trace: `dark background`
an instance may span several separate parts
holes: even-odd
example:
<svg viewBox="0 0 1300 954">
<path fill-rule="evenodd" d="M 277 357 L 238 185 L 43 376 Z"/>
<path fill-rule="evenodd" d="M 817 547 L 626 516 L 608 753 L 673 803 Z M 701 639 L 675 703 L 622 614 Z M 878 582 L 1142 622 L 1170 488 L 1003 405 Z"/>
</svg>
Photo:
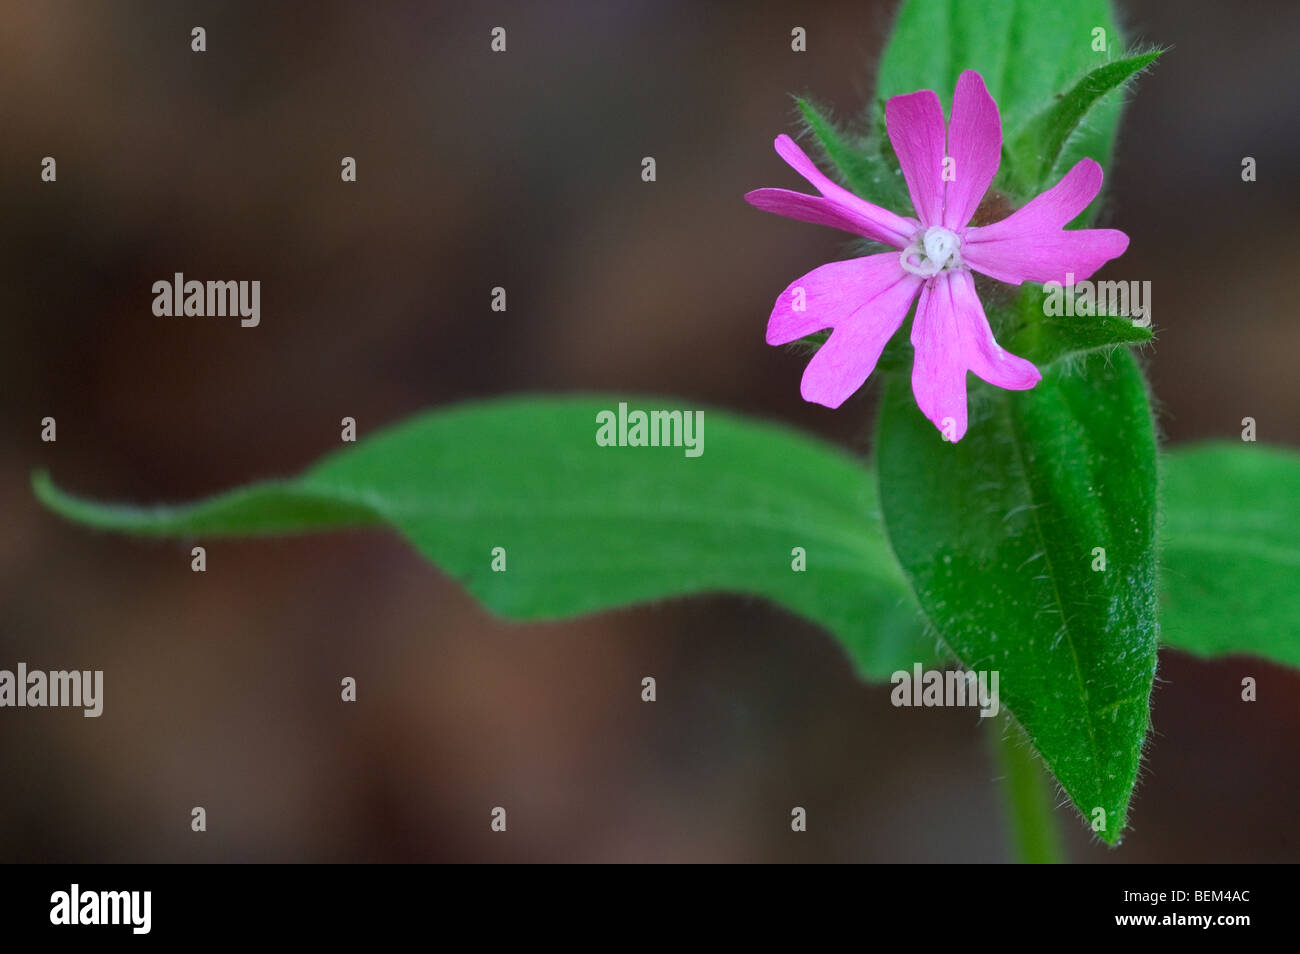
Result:
<svg viewBox="0 0 1300 954">
<path fill-rule="evenodd" d="M 808 91 L 846 116 L 862 109 L 894 5 L 851 3 L 660 3 L 338 4 L 27 2 L 0 5 L 0 388 L 0 667 L 105 669 L 105 715 L 92 721 L 74 710 L 0 710 L 0 860 L 1000 860 L 1007 857 L 987 728 L 969 711 L 892 709 L 887 688 L 860 685 L 834 643 L 815 627 L 759 602 L 725 597 L 680 601 L 561 624 L 521 626 L 495 620 L 393 536 L 378 532 L 208 544 L 208 572 L 191 573 L 188 541 L 142 542 L 65 525 L 33 502 L 28 475 L 43 466 L 67 489 L 105 499 L 182 500 L 302 467 L 338 444 L 339 418 L 354 415 L 363 434 L 423 408 L 514 391 L 656 392 L 790 422 L 862 451 L 874 388 L 833 412 L 799 400 L 803 359 L 762 340 L 773 298 L 800 273 L 846 253 L 843 234 L 755 212 L 740 197 L 755 186 L 805 187 L 770 148 L 793 119 L 791 93 Z M 1159 344 L 1146 354 L 1168 444 L 1239 435 L 1242 416 L 1258 418 L 1260 440 L 1300 445 L 1296 308 L 1299 7 L 1277 3 L 1125 3 L 1130 38 L 1173 46 L 1133 99 L 1108 173 L 1108 223 L 1128 231 L 1132 245 L 1101 277 L 1151 281 Z M 1154 699 L 1154 728 L 1124 847 L 1100 847 L 1069 807 L 1057 812 L 1076 861 L 1296 861 L 1300 675 L 1250 659 L 1206 663 L 1163 652 Z M 261 279 L 263 323 L 153 317 L 151 285 L 178 270 L 197 279 Z M 494 805 L 510 810 L 508 835 L 488 831 Z M 1242 676 L 1259 678 L 1260 702 L 1239 702 Z M 659 702 L 639 702 L 642 675 L 659 678 Z M 809 809 L 808 833 L 789 832 L 789 808 Z M 342 676 L 358 678 L 359 703 L 338 701 Z M 58 444 L 38 440 L 43 416 L 58 418 Z M 357 157 L 359 182 L 339 182 L 343 155 Z M 489 31 L 507 27 L 508 53 L 489 52 Z M 808 53 L 789 51 L 792 26 L 808 29 Z M 489 311 L 493 285 L 508 288 L 508 312 Z M 58 183 L 39 182 L 44 155 L 58 159 Z M 189 831 L 193 805 L 208 809 L 208 832 Z M 657 157 L 658 182 L 640 181 L 643 155 Z M 207 53 L 189 50 L 194 25 L 207 28 Z M 1258 159 L 1258 182 L 1240 181 L 1245 155 Z"/>
</svg>

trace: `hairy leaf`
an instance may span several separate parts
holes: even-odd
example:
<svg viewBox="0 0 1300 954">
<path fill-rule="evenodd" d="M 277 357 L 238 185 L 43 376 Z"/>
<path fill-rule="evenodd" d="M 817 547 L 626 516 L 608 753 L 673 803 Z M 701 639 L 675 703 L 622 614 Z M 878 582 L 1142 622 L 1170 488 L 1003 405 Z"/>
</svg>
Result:
<svg viewBox="0 0 1300 954">
<path fill-rule="evenodd" d="M 957 77 L 968 68 L 980 72 L 1000 110 L 1004 143 L 1016 143 L 1046 105 L 1065 98 L 1090 72 L 1119 58 L 1124 46 L 1109 0 L 1064 0 L 1058 3 L 1035 0 L 904 0 L 882 58 L 877 80 L 877 114 L 882 113 L 885 99 L 927 88 L 937 92 L 948 116 Z M 1087 155 L 1107 168 L 1122 104 L 1119 91 L 1113 89 L 1092 105 L 1084 124 L 1066 140 L 1058 165 L 1065 170 Z M 1037 176 L 1019 177 L 1013 164 L 1004 163 L 994 187 L 1009 193 L 1018 205 L 1040 190 Z M 1090 220 L 1098 204 L 1095 200 L 1079 221 Z"/>
<path fill-rule="evenodd" d="M 999 671 L 1002 703 L 1012 711 L 1088 823 L 1101 819 L 1100 837 L 1113 844 L 1121 837 L 1147 725 L 1157 650 L 1155 532 L 1155 437 L 1144 383 L 1133 357 L 1123 350 L 1081 358 L 1077 367 L 1054 365 L 1035 389 L 1020 393 L 973 387 L 970 428 L 960 443 L 948 444 L 916 407 L 908 379 L 897 377 L 888 384 L 881 410 L 877 449 L 881 501 L 890 540 L 924 609 L 953 652 L 969 669 Z"/>
<path fill-rule="evenodd" d="M 1122 87 L 1138 73 L 1151 64 L 1161 55 L 1158 50 L 1115 60 L 1093 69 L 1051 105 L 1028 121 L 1005 145 L 1005 152 L 1011 160 L 1010 169 L 1021 190 L 1035 193 L 1051 185 L 1068 170 L 1058 165 L 1067 143 L 1089 114 L 1107 94 Z"/>
<path fill-rule="evenodd" d="M 1167 645 L 1206 657 L 1247 653 L 1292 666 L 1300 666 L 1300 500 L 1300 455 L 1292 450 L 1242 442 L 1206 444 L 1177 450 L 1162 458 L 1162 532 L 1161 553 L 1162 641 Z"/>
<path fill-rule="evenodd" d="M 619 397 L 510 398 L 425 413 L 331 454 L 298 478 L 250 485 L 194 504 L 164 508 L 95 504 L 58 491 L 44 474 L 35 476 L 35 491 L 48 507 L 68 518 L 98 528 L 142 535 L 215 537 L 383 525 L 396 529 L 425 557 L 464 584 L 483 604 L 502 615 L 525 620 L 567 617 L 661 598 L 708 592 L 730 592 L 767 598 L 830 629 L 846 647 L 862 675 L 879 678 L 937 656 L 936 642 L 922 633 L 922 622 L 883 535 L 871 477 L 853 457 L 810 437 L 715 410 L 703 411 L 702 454 L 688 458 L 685 447 L 598 447 L 597 412 L 619 409 Z M 681 408 L 681 402 L 624 397 L 632 410 Z M 506 572 L 492 571 L 493 549 L 503 547 Z M 804 549 L 806 570 L 795 571 L 795 547 Z"/>
</svg>

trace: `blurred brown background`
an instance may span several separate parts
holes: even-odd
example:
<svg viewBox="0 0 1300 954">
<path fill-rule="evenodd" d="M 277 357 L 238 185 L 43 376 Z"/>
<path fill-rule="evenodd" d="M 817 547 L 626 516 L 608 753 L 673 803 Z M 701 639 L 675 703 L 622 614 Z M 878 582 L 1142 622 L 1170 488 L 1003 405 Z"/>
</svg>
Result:
<svg viewBox="0 0 1300 954">
<path fill-rule="evenodd" d="M 292 473 L 338 443 L 338 419 L 352 414 L 364 433 L 422 408 L 513 391 L 658 392 L 794 423 L 861 450 L 874 392 L 869 388 L 836 413 L 799 401 L 803 360 L 762 340 L 771 301 L 790 279 L 845 252 L 843 235 L 759 213 L 740 201 L 755 186 L 804 187 L 770 149 L 792 120 L 791 92 L 809 91 L 847 116 L 863 107 L 893 3 L 501 3 L 317 4 L 59 2 L 0 6 L 0 188 L 2 194 L 0 666 L 105 669 L 105 715 L 94 721 L 68 710 L 0 710 L 0 860 L 795 860 L 962 861 L 1006 858 L 987 730 L 972 713 L 891 708 L 887 688 L 861 686 L 830 639 L 812 626 L 753 600 L 700 598 L 552 626 L 497 622 L 394 537 L 379 532 L 209 544 L 206 575 L 189 571 L 189 542 L 143 542 L 69 527 L 36 506 L 27 481 L 39 466 L 72 491 L 108 499 L 185 500 L 259 477 Z M 1123 5 L 1131 37 L 1173 46 L 1135 98 L 1109 169 L 1110 221 L 1133 236 L 1130 251 L 1102 275 L 1152 281 L 1159 344 L 1148 356 L 1168 443 L 1238 435 L 1242 416 L 1256 416 L 1261 440 L 1300 445 L 1297 299 L 1300 6 L 1197 1 Z M 1300 676 L 1250 659 L 1207 664 L 1165 652 L 1155 695 L 1154 730 L 1126 844 L 1116 852 L 1096 845 L 1070 809 L 1058 812 L 1076 861 L 1300 860 L 1294 791 L 1300 782 Z M 261 279 L 263 323 L 153 317 L 151 284 L 180 270 L 197 279 Z M 1259 703 L 1237 701 L 1242 675 L 1260 679 Z M 489 810 L 508 807 L 509 835 L 489 832 Z M 642 675 L 659 678 L 659 702 L 639 702 Z M 789 808 L 808 808 L 809 832 L 789 832 Z M 359 703 L 338 701 L 342 676 L 358 678 Z M 509 312 L 489 311 L 491 286 L 508 288 Z M 39 420 L 57 417 L 58 444 L 40 443 Z M 359 182 L 338 181 L 343 155 L 357 157 Z M 489 52 L 489 31 L 507 27 L 508 53 Z M 38 181 L 44 155 L 58 159 L 58 183 Z M 789 51 L 792 26 L 808 29 L 808 53 Z M 208 809 L 208 832 L 189 831 L 193 805 Z M 658 182 L 639 180 L 643 155 L 658 159 Z M 207 28 L 207 53 L 189 50 L 194 25 Z M 1258 160 L 1258 182 L 1239 179 L 1246 155 Z"/>
</svg>

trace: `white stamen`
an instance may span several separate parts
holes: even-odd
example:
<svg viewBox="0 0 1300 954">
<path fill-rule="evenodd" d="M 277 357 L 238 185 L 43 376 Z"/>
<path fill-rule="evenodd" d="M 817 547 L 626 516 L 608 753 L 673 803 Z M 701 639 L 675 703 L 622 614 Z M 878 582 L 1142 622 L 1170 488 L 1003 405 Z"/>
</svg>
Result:
<svg viewBox="0 0 1300 954">
<path fill-rule="evenodd" d="M 914 244 L 900 253 L 900 264 L 905 271 L 923 278 L 929 278 L 935 276 L 940 271 L 940 267 L 924 256 L 918 246 Z"/>
<path fill-rule="evenodd" d="M 956 234 L 940 226 L 933 226 L 926 230 L 923 236 L 919 232 L 911 244 L 900 253 L 900 264 L 905 271 L 923 278 L 930 278 L 947 269 L 954 269 L 962 266 L 962 261 L 958 251 L 960 240 Z"/>
<path fill-rule="evenodd" d="M 959 245 L 959 240 L 953 232 L 938 226 L 933 226 L 925 231 L 923 242 L 927 257 L 941 267 L 945 266 Z"/>
</svg>

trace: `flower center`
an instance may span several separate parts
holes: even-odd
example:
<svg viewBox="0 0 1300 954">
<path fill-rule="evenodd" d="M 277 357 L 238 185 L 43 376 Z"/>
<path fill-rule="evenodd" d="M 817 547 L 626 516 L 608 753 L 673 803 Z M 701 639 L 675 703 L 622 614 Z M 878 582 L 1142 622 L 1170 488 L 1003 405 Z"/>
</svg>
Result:
<svg viewBox="0 0 1300 954">
<path fill-rule="evenodd" d="M 943 271 L 962 267 L 962 262 L 959 252 L 960 240 L 956 234 L 940 226 L 932 226 L 922 233 L 918 232 L 912 243 L 900 255 L 900 263 L 907 272 L 923 277 L 932 277 Z"/>
</svg>

